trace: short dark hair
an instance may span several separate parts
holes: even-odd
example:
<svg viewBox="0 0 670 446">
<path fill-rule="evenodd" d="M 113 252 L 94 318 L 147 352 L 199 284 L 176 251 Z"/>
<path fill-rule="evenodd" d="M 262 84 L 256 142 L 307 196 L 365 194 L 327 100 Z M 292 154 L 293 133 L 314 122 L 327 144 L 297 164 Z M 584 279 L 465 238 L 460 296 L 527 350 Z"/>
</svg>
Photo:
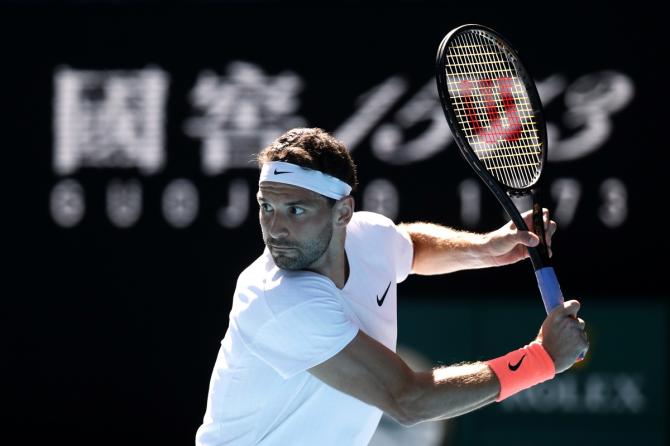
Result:
<svg viewBox="0 0 670 446">
<path fill-rule="evenodd" d="M 344 143 L 340 141 L 325 131 L 319 128 L 294 128 L 279 136 L 274 142 L 259 153 L 256 159 L 260 168 L 267 162 L 278 161 L 287 162 L 311 169 L 320 171 L 340 179 L 352 187 L 352 192 L 355 191 L 358 183 L 356 166 Z"/>
</svg>

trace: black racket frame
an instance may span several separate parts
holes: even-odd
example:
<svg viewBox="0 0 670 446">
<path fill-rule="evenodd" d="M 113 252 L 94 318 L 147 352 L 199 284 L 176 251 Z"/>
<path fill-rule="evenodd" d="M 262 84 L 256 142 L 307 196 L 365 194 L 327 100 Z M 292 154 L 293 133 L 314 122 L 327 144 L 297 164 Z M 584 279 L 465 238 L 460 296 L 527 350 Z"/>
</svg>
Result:
<svg viewBox="0 0 670 446">
<path fill-rule="evenodd" d="M 541 101 L 534 82 L 532 78 L 522 63 L 511 43 L 501 35 L 492 29 L 478 24 L 467 24 L 455 28 L 446 35 L 439 46 L 436 58 L 436 75 L 437 87 L 441 104 L 451 131 L 461 154 L 495 196 L 517 228 L 521 230 L 529 229 L 510 196 L 523 196 L 531 194 L 533 205 L 533 232 L 540 237 L 541 243 L 536 248 L 528 247 L 529 253 L 534 269 L 538 270 L 551 264 L 546 247 L 542 210 L 539 199 L 542 174 L 547 158 L 547 142 L 546 125 Z M 445 67 L 449 44 L 455 37 L 466 31 L 478 31 L 495 39 L 509 57 L 510 61 L 514 66 L 528 93 L 533 115 L 536 120 L 538 138 L 542 145 L 539 173 L 535 179 L 535 183 L 523 188 L 518 188 L 501 183 L 492 175 L 488 171 L 476 155 L 468 142 L 459 125 L 457 117 L 451 105 Z"/>
</svg>

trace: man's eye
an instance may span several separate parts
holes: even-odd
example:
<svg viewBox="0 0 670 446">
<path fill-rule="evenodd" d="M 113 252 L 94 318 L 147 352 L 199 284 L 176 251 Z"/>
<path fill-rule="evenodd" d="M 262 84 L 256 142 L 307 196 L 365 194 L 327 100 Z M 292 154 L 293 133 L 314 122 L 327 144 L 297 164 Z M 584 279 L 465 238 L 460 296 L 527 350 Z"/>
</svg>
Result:
<svg viewBox="0 0 670 446">
<path fill-rule="evenodd" d="M 304 213 L 306 211 L 302 208 L 293 206 L 289 208 L 290 213 L 294 215 L 300 215 Z"/>
<path fill-rule="evenodd" d="M 260 208 L 265 212 L 271 212 L 272 210 L 271 206 L 269 204 L 265 203 L 261 203 L 260 206 Z"/>
</svg>

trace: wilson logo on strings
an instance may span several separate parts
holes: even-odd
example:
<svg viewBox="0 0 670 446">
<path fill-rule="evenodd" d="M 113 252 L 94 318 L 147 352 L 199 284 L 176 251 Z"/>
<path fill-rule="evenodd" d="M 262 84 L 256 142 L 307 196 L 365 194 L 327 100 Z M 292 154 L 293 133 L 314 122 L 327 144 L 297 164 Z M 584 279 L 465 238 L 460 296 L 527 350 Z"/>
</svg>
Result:
<svg viewBox="0 0 670 446">
<path fill-rule="evenodd" d="M 499 142 L 513 142 L 518 141 L 522 132 L 522 126 L 516 102 L 512 90 L 514 83 L 512 78 L 498 78 L 497 83 L 492 79 L 485 79 L 474 81 L 464 80 L 459 83 L 462 103 L 465 113 L 466 122 L 462 124 L 467 134 L 477 137 L 487 144 L 495 144 Z"/>
</svg>

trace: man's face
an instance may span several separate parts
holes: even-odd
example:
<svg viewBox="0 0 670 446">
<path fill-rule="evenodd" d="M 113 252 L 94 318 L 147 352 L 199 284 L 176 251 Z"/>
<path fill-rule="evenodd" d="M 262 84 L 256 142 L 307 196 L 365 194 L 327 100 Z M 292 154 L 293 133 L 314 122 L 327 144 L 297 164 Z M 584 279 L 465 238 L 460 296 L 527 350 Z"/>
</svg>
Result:
<svg viewBox="0 0 670 446">
<path fill-rule="evenodd" d="M 257 199 L 260 207 L 259 212 L 259 218 L 264 242 L 269 249 L 275 263 L 280 268 L 290 270 L 299 270 L 308 268 L 321 258 L 328 248 L 333 234 L 332 221 L 332 208 L 326 198 L 316 193 L 303 188 L 272 182 L 263 182 L 259 188 Z"/>
</svg>

